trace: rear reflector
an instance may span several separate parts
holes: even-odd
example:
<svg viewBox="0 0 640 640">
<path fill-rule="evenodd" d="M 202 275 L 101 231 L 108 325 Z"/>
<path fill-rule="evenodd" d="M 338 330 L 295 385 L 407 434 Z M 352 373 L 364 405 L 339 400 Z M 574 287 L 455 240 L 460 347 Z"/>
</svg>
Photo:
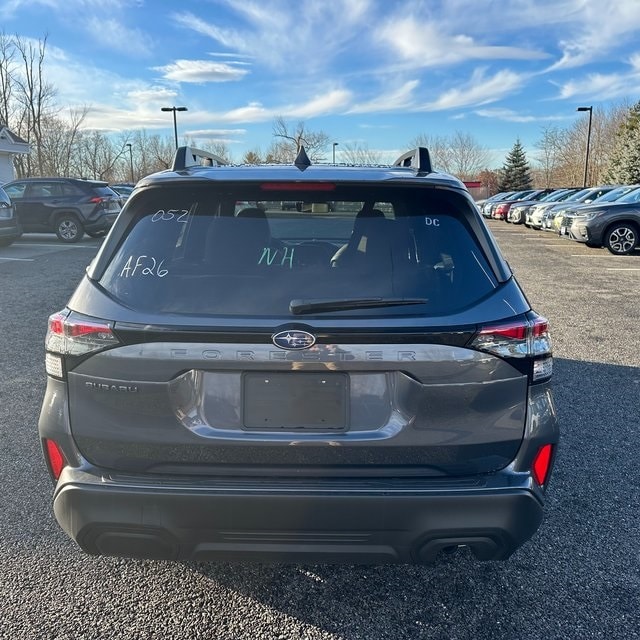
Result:
<svg viewBox="0 0 640 640">
<path fill-rule="evenodd" d="M 65 465 L 66 467 L 66 461 L 62 452 L 62 451 L 55 441 L 46 438 L 44 442 L 45 446 L 44 449 L 50 471 L 54 479 L 57 481 Z"/>
<path fill-rule="evenodd" d="M 552 449 L 553 448 L 551 444 L 546 444 L 539 449 L 533 461 L 532 468 L 533 477 L 538 485 L 543 486 L 547 481 L 550 468 Z"/>
</svg>

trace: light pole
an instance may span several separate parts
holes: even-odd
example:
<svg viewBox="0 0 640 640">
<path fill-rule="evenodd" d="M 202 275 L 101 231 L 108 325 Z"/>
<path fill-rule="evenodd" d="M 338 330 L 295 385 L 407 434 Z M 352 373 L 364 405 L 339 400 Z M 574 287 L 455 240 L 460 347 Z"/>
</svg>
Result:
<svg viewBox="0 0 640 640">
<path fill-rule="evenodd" d="M 130 180 L 133 185 L 135 183 L 134 178 L 133 164 L 132 155 L 132 144 L 130 143 L 126 143 L 127 148 L 128 146 L 130 165 Z"/>
<path fill-rule="evenodd" d="M 179 107 L 173 106 L 171 107 L 162 107 L 160 111 L 167 112 L 173 112 L 174 133 L 176 150 L 178 147 L 178 138 L 177 127 L 176 112 L 183 112 L 189 110 L 183 106 Z"/>
<path fill-rule="evenodd" d="M 591 128 L 592 124 L 592 114 L 593 106 L 587 106 L 585 107 L 578 107 L 575 111 L 584 112 L 589 111 L 589 118 L 587 139 L 585 159 L 584 175 L 583 186 L 585 188 L 587 187 L 588 167 L 589 154 L 590 144 Z"/>
<path fill-rule="evenodd" d="M 336 160 L 336 146 L 340 145 L 339 144 L 338 142 L 333 142 L 332 149 L 333 164 L 335 164 Z"/>
</svg>

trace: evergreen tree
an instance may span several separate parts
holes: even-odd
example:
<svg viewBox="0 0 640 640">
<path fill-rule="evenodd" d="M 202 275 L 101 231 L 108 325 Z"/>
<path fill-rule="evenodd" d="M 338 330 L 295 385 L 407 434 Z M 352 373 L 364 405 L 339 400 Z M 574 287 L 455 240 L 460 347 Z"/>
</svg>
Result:
<svg viewBox="0 0 640 640">
<path fill-rule="evenodd" d="M 605 178 L 609 182 L 615 184 L 634 184 L 640 182 L 640 101 L 630 108 L 628 116 L 619 129 L 616 136 L 616 142 Z"/>
<path fill-rule="evenodd" d="M 506 156 L 506 160 L 500 172 L 500 180 L 498 186 L 498 191 L 519 191 L 532 188 L 532 180 L 529 165 L 527 161 L 525 152 L 519 139 L 517 139 L 511 150 Z"/>
</svg>

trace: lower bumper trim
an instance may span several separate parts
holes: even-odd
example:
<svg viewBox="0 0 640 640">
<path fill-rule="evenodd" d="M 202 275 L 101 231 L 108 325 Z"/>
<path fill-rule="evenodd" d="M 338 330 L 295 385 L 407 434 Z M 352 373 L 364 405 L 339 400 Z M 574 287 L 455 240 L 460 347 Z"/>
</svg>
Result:
<svg viewBox="0 0 640 640">
<path fill-rule="evenodd" d="M 443 551 L 460 546 L 468 546 L 479 560 L 504 560 L 532 536 L 542 521 L 543 509 L 539 499 L 530 490 L 509 488 L 487 491 L 430 491 L 400 495 L 380 493 L 361 494 L 338 490 L 333 494 L 244 494 L 126 487 L 120 488 L 111 485 L 67 483 L 59 487 L 54 500 L 54 512 L 62 528 L 89 554 L 173 560 L 268 562 L 285 563 L 431 563 Z"/>
</svg>

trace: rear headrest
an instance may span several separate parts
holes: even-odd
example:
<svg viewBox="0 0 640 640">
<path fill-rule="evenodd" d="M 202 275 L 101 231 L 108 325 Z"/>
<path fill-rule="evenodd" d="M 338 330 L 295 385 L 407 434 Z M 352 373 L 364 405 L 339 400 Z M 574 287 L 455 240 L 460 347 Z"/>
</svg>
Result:
<svg viewBox="0 0 640 640">
<path fill-rule="evenodd" d="M 237 218 L 241 218 L 250 222 L 250 228 L 254 230 L 254 233 L 261 233 L 266 237 L 270 237 L 270 229 L 266 214 L 264 210 L 256 207 L 249 207 L 239 211 L 235 216 Z"/>
<path fill-rule="evenodd" d="M 384 213 L 378 209 L 362 209 L 357 214 L 354 222 L 353 235 L 361 235 L 365 233 L 365 230 L 372 228 L 372 221 L 376 220 L 381 220 L 385 218 Z M 381 223 L 375 223 L 373 226 L 374 229 L 382 228 Z"/>
<path fill-rule="evenodd" d="M 261 218 L 266 219 L 266 215 L 264 210 L 256 207 L 249 207 L 241 210 L 236 214 L 236 217 L 247 218 Z"/>
</svg>

